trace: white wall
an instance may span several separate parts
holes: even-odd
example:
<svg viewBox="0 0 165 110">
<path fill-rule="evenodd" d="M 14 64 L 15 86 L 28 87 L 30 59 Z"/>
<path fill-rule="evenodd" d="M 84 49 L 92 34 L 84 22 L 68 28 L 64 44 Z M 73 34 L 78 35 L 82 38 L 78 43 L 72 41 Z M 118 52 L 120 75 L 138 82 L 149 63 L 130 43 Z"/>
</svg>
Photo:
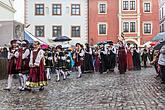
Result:
<svg viewBox="0 0 165 110">
<path fill-rule="evenodd" d="M 14 0 L 14 8 L 16 11 L 14 16 L 14 20 L 18 21 L 19 22 L 24 23 L 24 0 Z"/>
<path fill-rule="evenodd" d="M 5 8 L 0 5 L 0 21 L 9 21 L 14 20 L 14 13 Z"/>
<path fill-rule="evenodd" d="M 71 44 L 74 44 L 78 42 L 83 43 L 83 44 L 87 42 L 88 38 L 88 34 L 87 17 L 87 0 L 55 0 L 57 1 L 51 0 L 47 0 L 47 2 L 44 0 L 35 0 L 37 1 L 32 0 L 28 0 L 28 4 L 27 7 L 28 9 L 26 13 L 27 13 L 27 24 L 31 24 L 29 28 L 27 30 L 34 34 L 35 34 L 35 28 L 34 30 L 35 25 L 45 25 L 45 35 L 47 38 L 40 38 L 45 40 L 48 38 L 49 39 L 53 39 L 52 34 L 52 26 L 55 25 L 62 25 L 62 35 L 65 35 L 69 37 L 71 36 L 71 26 L 77 25 L 75 26 L 81 26 L 81 38 L 72 38 Z M 47 7 L 48 7 L 48 11 L 47 12 L 45 7 L 45 16 L 34 16 L 35 7 L 34 6 L 35 3 L 44 3 L 46 8 Z M 62 4 L 62 16 L 52 16 L 52 4 L 54 3 L 58 3 Z M 71 4 L 73 4 L 74 3 L 81 4 L 81 16 L 71 16 Z M 67 14 L 67 8 L 65 7 L 69 7 L 69 11 Z"/>
</svg>

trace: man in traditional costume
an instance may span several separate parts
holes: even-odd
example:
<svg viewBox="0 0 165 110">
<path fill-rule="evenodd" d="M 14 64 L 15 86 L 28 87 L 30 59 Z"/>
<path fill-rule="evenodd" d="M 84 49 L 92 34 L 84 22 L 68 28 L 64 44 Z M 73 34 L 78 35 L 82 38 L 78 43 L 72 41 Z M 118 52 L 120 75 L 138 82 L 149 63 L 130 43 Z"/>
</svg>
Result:
<svg viewBox="0 0 165 110">
<path fill-rule="evenodd" d="M 45 61 L 46 73 L 47 79 L 51 80 L 51 76 L 50 73 L 51 69 L 53 66 L 53 54 L 50 50 L 46 50 L 45 55 Z"/>
<path fill-rule="evenodd" d="M 47 79 L 44 68 L 44 52 L 41 48 L 40 50 L 40 43 L 37 41 L 35 41 L 33 45 L 33 50 L 31 51 L 30 58 L 29 67 L 30 65 L 30 72 L 26 83 L 27 87 L 31 88 L 29 89 L 34 88 L 40 87 L 39 88 L 39 90 L 44 90 L 44 85 L 45 87 L 48 83 L 47 84 Z"/>
<path fill-rule="evenodd" d="M 12 82 L 13 76 L 14 74 L 18 74 L 17 70 L 16 69 L 16 65 L 17 59 L 19 55 L 18 48 L 17 40 L 13 40 L 10 42 L 11 46 L 9 49 L 8 56 L 8 84 L 6 88 L 3 90 L 8 90 L 9 92 L 12 86 Z"/>
<path fill-rule="evenodd" d="M 19 72 L 20 85 L 19 89 L 20 91 L 24 91 L 25 89 L 27 76 L 29 73 L 29 69 L 30 69 L 29 67 L 30 55 L 29 42 L 27 40 L 23 40 L 20 46 L 19 50 L 19 54 L 18 59 L 16 64 L 16 68 Z"/>
</svg>

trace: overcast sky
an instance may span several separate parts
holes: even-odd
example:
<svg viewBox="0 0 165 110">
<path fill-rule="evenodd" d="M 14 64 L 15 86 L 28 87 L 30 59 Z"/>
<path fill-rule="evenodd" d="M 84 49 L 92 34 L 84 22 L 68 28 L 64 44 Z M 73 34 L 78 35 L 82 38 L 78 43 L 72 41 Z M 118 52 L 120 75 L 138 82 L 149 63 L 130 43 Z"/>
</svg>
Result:
<svg viewBox="0 0 165 110">
<path fill-rule="evenodd" d="M 24 23 L 24 0 L 14 0 L 15 2 L 14 3 L 14 7 L 16 11 L 15 16 L 15 20 L 20 22 L 23 23 Z"/>
</svg>

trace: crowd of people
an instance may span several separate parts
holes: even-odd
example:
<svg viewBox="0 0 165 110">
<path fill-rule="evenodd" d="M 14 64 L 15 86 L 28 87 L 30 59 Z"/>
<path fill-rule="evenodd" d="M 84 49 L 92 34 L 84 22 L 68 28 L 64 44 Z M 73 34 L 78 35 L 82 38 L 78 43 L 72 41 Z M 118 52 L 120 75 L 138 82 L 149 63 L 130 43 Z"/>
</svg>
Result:
<svg viewBox="0 0 165 110">
<path fill-rule="evenodd" d="M 8 52 L 8 86 L 4 89 L 10 91 L 12 86 L 12 79 L 15 74 L 19 75 L 20 86 L 18 90 L 23 91 L 27 90 L 30 91 L 34 88 L 38 88 L 40 90 L 44 90 L 44 86 L 47 86 L 48 82 L 51 78 L 51 73 L 57 73 L 56 81 L 59 82 L 62 76 L 65 81 L 73 71 L 77 71 L 77 78 L 81 78 L 83 73 L 99 73 L 101 74 L 110 72 L 114 72 L 117 65 L 120 74 L 125 74 L 126 71 L 141 70 L 142 65 L 145 68 L 151 64 L 153 64 L 159 76 L 161 76 L 163 83 L 165 80 L 165 74 L 164 70 L 165 66 L 165 47 L 164 45 L 160 51 L 152 51 L 148 48 L 144 48 L 142 52 L 137 45 L 132 45 L 123 41 L 119 41 L 116 45 L 111 41 L 106 43 L 101 43 L 96 46 L 91 46 L 88 44 L 83 45 L 78 42 L 74 47 L 64 48 L 60 45 L 55 47 L 43 48 L 40 47 L 40 43 L 37 41 L 34 42 L 33 46 L 29 46 L 28 41 L 24 40 L 23 41 L 12 40 L 11 45 Z"/>
</svg>

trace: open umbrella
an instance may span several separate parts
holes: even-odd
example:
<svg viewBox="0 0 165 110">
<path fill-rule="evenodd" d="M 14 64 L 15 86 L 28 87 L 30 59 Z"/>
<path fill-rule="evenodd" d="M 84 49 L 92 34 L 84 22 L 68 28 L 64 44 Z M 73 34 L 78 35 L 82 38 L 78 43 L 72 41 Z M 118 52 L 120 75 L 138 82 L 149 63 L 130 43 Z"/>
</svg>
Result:
<svg viewBox="0 0 165 110">
<path fill-rule="evenodd" d="M 161 33 L 159 33 L 150 41 L 156 41 L 165 40 L 165 32 Z"/>
<path fill-rule="evenodd" d="M 156 41 L 149 44 L 152 46 L 154 46 L 158 44 L 159 42 L 160 41 Z"/>
<path fill-rule="evenodd" d="M 73 39 L 68 38 L 70 37 L 65 36 L 61 36 L 56 38 L 52 41 L 57 42 L 64 42 L 72 40 Z"/>
<path fill-rule="evenodd" d="M 163 45 L 165 45 L 165 40 L 163 41 L 162 41 L 155 46 L 154 49 L 156 50 L 160 50 Z"/>
</svg>

